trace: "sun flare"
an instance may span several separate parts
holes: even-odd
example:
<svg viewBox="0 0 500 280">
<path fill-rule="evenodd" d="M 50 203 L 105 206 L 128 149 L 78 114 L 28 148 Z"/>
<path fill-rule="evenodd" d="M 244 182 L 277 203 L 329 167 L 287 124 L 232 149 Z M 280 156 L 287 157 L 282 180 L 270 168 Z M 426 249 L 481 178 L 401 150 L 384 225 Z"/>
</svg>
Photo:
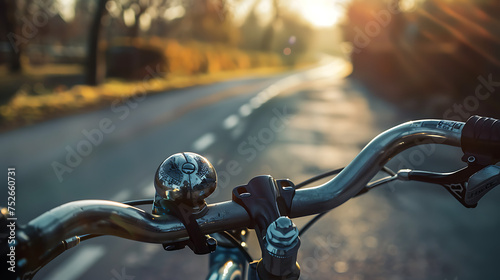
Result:
<svg viewBox="0 0 500 280">
<path fill-rule="evenodd" d="M 330 27 L 338 23 L 344 13 L 344 9 L 343 5 L 344 1 L 324 0 L 295 0 L 293 6 L 302 16 L 306 20 L 316 27 Z"/>
</svg>

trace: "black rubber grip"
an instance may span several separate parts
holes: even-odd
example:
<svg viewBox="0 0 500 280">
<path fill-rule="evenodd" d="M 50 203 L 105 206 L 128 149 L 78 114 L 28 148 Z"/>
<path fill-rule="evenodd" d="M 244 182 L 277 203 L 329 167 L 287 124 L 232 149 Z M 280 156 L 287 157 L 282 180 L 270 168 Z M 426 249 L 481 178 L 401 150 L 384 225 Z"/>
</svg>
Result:
<svg viewBox="0 0 500 280">
<path fill-rule="evenodd" d="M 467 120 L 462 132 L 461 140 L 463 152 L 467 155 L 477 155 L 490 160 L 494 163 L 500 161 L 500 120 L 492 118 L 476 116 L 472 116 Z"/>
</svg>

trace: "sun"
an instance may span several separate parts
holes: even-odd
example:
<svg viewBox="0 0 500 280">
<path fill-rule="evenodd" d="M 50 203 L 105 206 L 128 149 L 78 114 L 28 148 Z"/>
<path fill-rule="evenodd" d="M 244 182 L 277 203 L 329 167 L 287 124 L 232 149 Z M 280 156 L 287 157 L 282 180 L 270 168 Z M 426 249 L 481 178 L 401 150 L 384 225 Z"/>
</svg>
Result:
<svg viewBox="0 0 500 280">
<path fill-rule="evenodd" d="M 316 27 L 330 27 L 336 24 L 340 19 L 344 13 L 344 9 L 342 5 L 344 1 L 326 0 L 295 0 L 294 6 L 295 10 L 301 14 L 303 18 Z"/>
<path fill-rule="evenodd" d="M 75 15 L 75 8 L 76 0 L 58 0 L 57 2 L 59 5 L 59 14 L 64 21 L 68 22 L 73 20 Z"/>
<path fill-rule="evenodd" d="M 337 23 L 340 15 L 336 11 L 323 9 L 318 6 L 309 6 L 302 11 L 302 16 L 312 24 L 318 27 L 328 27 L 332 26 Z"/>
</svg>

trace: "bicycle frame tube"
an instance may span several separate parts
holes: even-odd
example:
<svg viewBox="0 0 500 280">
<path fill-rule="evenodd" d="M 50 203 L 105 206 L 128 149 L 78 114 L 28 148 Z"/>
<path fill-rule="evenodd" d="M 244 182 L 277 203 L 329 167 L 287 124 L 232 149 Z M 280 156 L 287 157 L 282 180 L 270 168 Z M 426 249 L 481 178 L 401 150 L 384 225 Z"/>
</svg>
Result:
<svg viewBox="0 0 500 280">
<path fill-rule="evenodd" d="M 245 275 L 246 271 L 247 261 L 240 251 L 235 248 L 219 246 L 216 251 L 210 254 L 210 258 L 209 262 L 210 268 L 209 273 L 206 280 L 241 280 L 246 279 Z"/>
</svg>

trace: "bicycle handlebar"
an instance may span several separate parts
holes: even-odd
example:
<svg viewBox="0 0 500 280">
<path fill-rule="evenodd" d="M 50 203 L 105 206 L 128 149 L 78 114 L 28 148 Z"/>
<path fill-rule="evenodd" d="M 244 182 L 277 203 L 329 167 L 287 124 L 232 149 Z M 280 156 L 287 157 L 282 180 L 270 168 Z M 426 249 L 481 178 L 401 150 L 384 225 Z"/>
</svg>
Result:
<svg viewBox="0 0 500 280">
<path fill-rule="evenodd" d="M 140 209 L 122 203 L 100 200 L 84 200 L 65 204 L 43 214 L 29 223 L 25 228 L 27 247 L 36 243 L 36 252 L 46 252 L 58 245 L 64 240 L 84 234 L 111 235 L 143 242 L 154 243 L 164 243 L 184 240 L 188 238 L 188 234 L 183 224 L 176 218 L 169 215 L 159 216 L 150 214 Z M 395 127 L 384 132 L 371 141 L 349 165 L 337 176 L 323 185 L 315 187 L 297 190 L 292 203 L 291 218 L 312 215 L 330 210 L 340 205 L 360 192 L 382 167 L 388 161 L 403 150 L 420 144 L 433 143 L 443 144 L 460 147 L 461 143 L 462 133 L 465 123 L 452 121 L 438 120 L 421 120 L 408 122 Z M 227 201 L 208 205 L 208 210 L 205 215 L 197 220 L 201 230 L 206 234 L 241 228 L 250 227 L 251 220 L 244 208 L 232 201 Z M 20 236 L 21 242 L 24 237 Z"/>
<path fill-rule="evenodd" d="M 346 201 L 358 193 L 389 159 L 406 149 L 429 140 L 440 143 L 456 146 L 460 146 L 461 129 L 465 123 L 434 120 L 408 122 L 393 128 L 381 134 L 369 143 L 351 163 L 335 178 L 320 186 L 298 190 L 293 200 L 291 217 L 299 217 L 319 213 L 332 209 Z M 144 242 L 159 243 L 187 238 L 187 233 L 182 223 L 173 216 L 158 216 L 147 213 L 137 208 L 120 203 L 102 200 L 84 200 L 65 204 L 43 214 L 29 223 L 27 227 L 33 227 L 40 236 L 46 236 L 46 244 L 53 244 L 76 235 L 88 234 L 111 235 Z M 249 226 L 250 219 L 244 208 L 231 201 L 208 205 L 208 213 L 197 221 L 206 235 L 214 232 Z"/>
<path fill-rule="evenodd" d="M 47 212 L 30 222 L 27 227 L 32 227 L 40 236 L 45 236 L 44 243 L 54 244 L 71 237 L 87 234 L 104 235 L 110 235 L 150 243 L 162 243 L 179 241 L 187 238 L 188 234 L 184 226 L 176 217 L 169 215 L 157 216 L 146 212 L 138 208 L 117 202 L 102 200 L 82 200 L 64 204 Z M 250 219 L 244 208 L 231 201 L 208 205 L 208 212 L 198 220 L 201 229 L 207 234 L 231 229 L 248 227 Z"/>
<path fill-rule="evenodd" d="M 397 126 L 384 132 L 371 141 L 349 165 L 333 179 L 322 185 L 314 188 L 310 188 L 297 191 L 292 204 L 292 216 L 297 217 L 320 213 L 335 208 L 357 194 L 376 174 L 384 165 L 388 161 L 393 157 L 404 150 L 417 145 L 431 142 L 445 144 L 453 146 L 460 146 L 461 133 L 464 123 L 460 122 L 437 120 L 424 120 L 408 122 Z"/>
</svg>

